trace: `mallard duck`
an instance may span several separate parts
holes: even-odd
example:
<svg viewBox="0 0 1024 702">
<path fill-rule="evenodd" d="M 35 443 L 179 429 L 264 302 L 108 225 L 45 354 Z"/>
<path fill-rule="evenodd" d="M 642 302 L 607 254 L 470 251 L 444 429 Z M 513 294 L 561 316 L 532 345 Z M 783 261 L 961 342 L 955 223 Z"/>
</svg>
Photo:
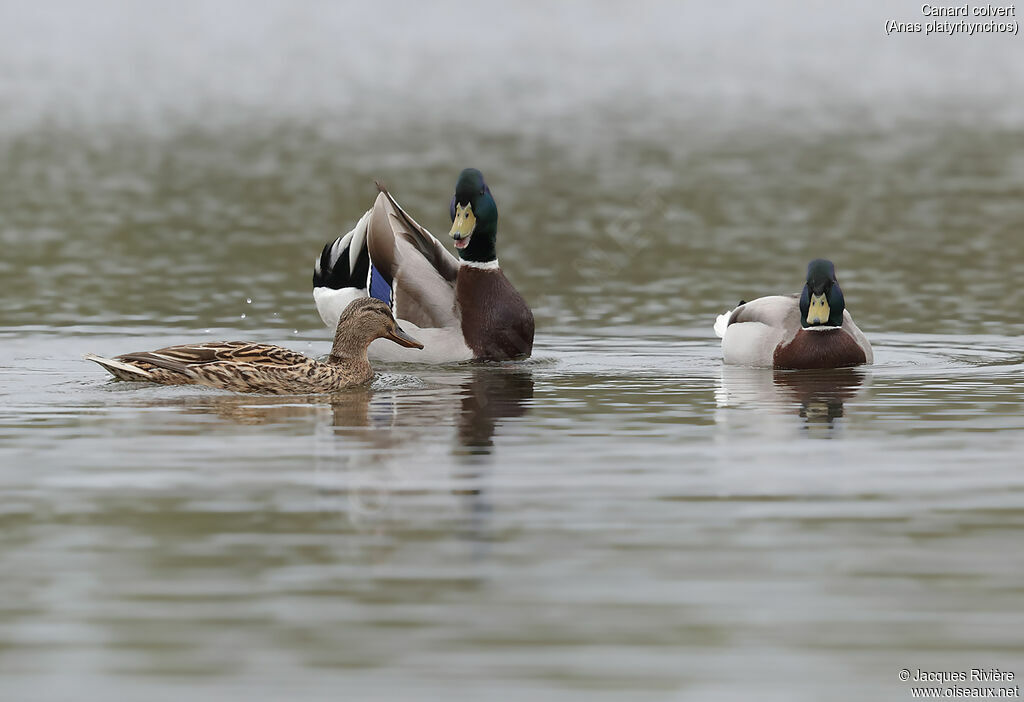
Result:
<svg viewBox="0 0 1024 702">
<path fill-rule="evenodd" d="M 780 368 L 785 369 L 833 368 L 873 363 L 872 346 L 845 309 L 845 300 L 836 277 L 833 262 L 817 258 L 808 265 L 806 283 L 800 295 L 763 297 L 744 303 L 718 318 L 714 326 L 716 334 L 721 337 L 724 362 L 730 364 Z"/>
<path fill-rule="evenodd" d="M 371 296 L 391 304 L 402 325 L 424 343 L 424 351 L 414 355 L 391 345 L 371 344 L 370 357 L 379 360 L 440 363 L 474 360 L 505 360 L 530 356 L 534 337 L 534 320 L 531 310 L 500 269 L 496 252 L 498 210 L 481 171 L 470 168 L 461 172 L 450 205 L 451 231 L 460 258 L 453 257 L 433 235 L 409 216 L 382 185 L 373 208 L 364 214 L 352 231 L 326 245 L 314 265 L 313 293 L 318 312 L 327 326 L 335 324 L 342 309 L 354 299 Z"/>
<path fill-rule="evenodd" d="M 367 348 L 374 339 L 383 338 L 407 348 L 422 348 L 422 344 L 407 334 L 396 322 L 388 305 L 374 298 L 364 298 L 351 302 L 340 316 L 331 352 L 325 363 L 279 346 L 246 342 L 216 342 L 173 346 L 152 351 L 124 354 L 111 359 L 89 354 L 84 357 L 101 365 L 117 378 L 133 381 L 146 381 L 169 385 L 205 385 L 240 392 L 284 394 L 327 393 L 370 382 L 374 374 L 367 357 Z"/>
</svg>

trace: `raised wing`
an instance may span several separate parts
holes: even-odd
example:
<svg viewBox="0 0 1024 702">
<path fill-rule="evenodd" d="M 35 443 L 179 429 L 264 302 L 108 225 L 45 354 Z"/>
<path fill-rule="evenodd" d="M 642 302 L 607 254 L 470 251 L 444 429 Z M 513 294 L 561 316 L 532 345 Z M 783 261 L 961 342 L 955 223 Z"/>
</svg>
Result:
<svg viewBox="0 0 1024 702">
<path fill-rule="evenodd" d="M 395 289 L 395 315 L 422 328 L 459 326 L 455 308 L 455 282 L 459 267 L 458 260 L 447 251 L 442 244 L 405 212 L 378 182 L 380 192 L 374 205 L 369 222 L 367 239 L 370 258 L 374 266 Z"/>
<path fill-rule="evenodd" d="M 454 284 L 456 279 L 459 267 L 459 261 L 431 233 L 412 218 L 397 202 L 381 182 L 374 181 L 380 192 L 386 199 L 391 209 L 404 226 L 400 233 L 408 241 L 429 261 L 444 279 Z"/>
</svg>

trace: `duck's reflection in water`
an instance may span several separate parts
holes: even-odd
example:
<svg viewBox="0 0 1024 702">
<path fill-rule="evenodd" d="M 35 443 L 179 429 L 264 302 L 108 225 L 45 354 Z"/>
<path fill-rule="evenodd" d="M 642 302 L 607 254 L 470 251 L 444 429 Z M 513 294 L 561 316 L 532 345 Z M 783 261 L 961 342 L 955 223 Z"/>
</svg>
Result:
<svg viewBox="0 0 1024 702">
<path fill-rule="evenodd" d="M 719 410 L 742 407 L 783 410 L 781 414 L 795 414 L 803 420 L 801 426 L 810 436 L 830 438 L 836 429 L 837 420 L 845 416 L 845 403 L 856 397 L 865 382 L 866 374 L 862 368 L 846 368 L 796 371 L 724 366 L 715 393 Z M 719 423 L 729 423 L 736 418 L 720 411 L 717 416 Z M 772 422 L 766 417 L 763 422 Z"/>
<path fill-rule="evenodd" d="M 485 555 L 489 541 L 485 538 L 492 508 L 484 489 L 484 482 L 489 472 L 495 432 L 502 420 L 526 415 L 534 388 L 532 373 L 528 371 L 493 368 L 476 368 L 461 388 L 461 405 L 457 422 L 455 454 L 458 467 L 456 476 L 466 487 L 456 487 L 454 491 L 461 498 L 465 518 L 461 531 L 463 536 L 475 544 L 475 556 Z"/>
<path fill-rule="evenodd" d="M 533 397 L 534 384 L 531 371 L 490 368 L 473 369 L 472 374 L 462 386 L 461 406 L 457 426 L 457 454 L 480 456 L 490 454 L 493 448 L 493 437 L 500 420 L 526 415 L 528 403 Z"/>
<path fill-rule="evenodd" d="M 396 522 L 396 510 L 410 511 L 426 509 L 437 518 L 457 517 L 459 531 L 472 539 L 484 539 L 490 509 L 485 496 L 495 438 L 504 420 L 527 414 L 534 391 L 532 371 L 493 365 L 464 367 L 406 375 L 382 374 L 371 387 L 355 388 L 332 395 L 292 396 L 239 395 L 201 389 L 158 388 L 132 400 L 153 407 L 179 406 L 181 415 L 158 414 L 162 429 L 176 431 L 175 422 L 194 431 L 196 413 L 217 418 L 204 431 L 208 434 L 236 435 L 248 426 L 259 426 L 262 436 L 277 435 L 294 450 L 291 461 L 274 460 L 273 469 L 284 481 L 312 481 L 316 491 L 316 511 L 340 517 L 361 530 L 389 530 Z M 309 436 L 311 444 L 304 444 L 303 436 Z M 452 498 L 460 504 L 452 510 Z"/>
<path fill-rule="evenodd" d="M 370 422 L 369 414 L 374 393 L 369 387 L 352 388 L 332 395 L 275 395 L 241 394 L 193 386 L 177 386 L 170 391 L 176 394 L 169 397 L 162 394 L 155 398 L 151 395 L 133 403 L 138 406 L 158 408 L 179 407 L 185 415 L 203 414 L 215 416 L 230 425 L 276 425 L 285 426 L 314 418 L 329 417 L 331 424 L 339 426 L 367 426 Z M 119 386 L 137 385 L 141 389 L 154 390 L 149 383 L 126 383 L 122 381 L 112 381 Z"/>
<path fill-rule="evenodd" d="M 857 395 L 864 381 L 864 372 L 853 368 L 841 368 L 837 369 L 804 371 L 774 371 L 773 380 L 777 388 L 794 403 L 798 405 L 798 413 L 808 424 L 819 423 L 832 427 L 835 420 L 844 416 L 844 403 Z"/>
<path fill-rule="evenodd" d="M 146 398 L 139 404 L 155 407 L 180 406 L 186 414 L 209 414 L 235 425 L 282 425 L 313 419 L 318 428 L 333 427 L 338 435 L 365 440 L 379 447 L 403 445 L 414 435 L 422 440 L 424 432 L 434 436 L 436 445 L 437 428 L 454 423 L 456 446 L 452 453 L 457 456 L 487 456 L 493 449 L 493 436 L 502 419 L 523 416 L 533 395 L 532 371 L 495 367 L 471 368 L 454 387 L 447 376 L 438 389 L 424 392 L 421 387 L 364 387 L 349 389 L 332 395 L 282 396 L 234 394 L 190 388 L 187 396 Z"/>
<path fill-rule="evenodd" d="M 446 374 L 422 389 L 378 389 L 359 403 L 349 396 L 347 403 L 334 404 L 331 426 L 318 428 L 317 473 L 324 479 L 321 494 L 335 493 L 350 521 L 362 528 L 378 528 L 387 523 L 398 509 L 416 509 L 426 501 L 457 499 L 460 507 L 450 513 L 456 517 L 458 533 L 483 548 L 492 509 L 486 492 L 495 437 L 505 419 L 523 416 L 529 411 L 534 385 L 531 371 L 490 366 L 467 368 L 461 376 Z M 454 429 L 447 441 L 443 436 Z"/>
</svg>

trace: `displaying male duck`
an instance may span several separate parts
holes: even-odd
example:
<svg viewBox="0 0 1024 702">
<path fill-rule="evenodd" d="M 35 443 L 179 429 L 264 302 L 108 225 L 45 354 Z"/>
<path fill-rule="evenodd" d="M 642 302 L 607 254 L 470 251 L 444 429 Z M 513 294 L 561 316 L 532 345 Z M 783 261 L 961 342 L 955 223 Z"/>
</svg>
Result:
<svg viewBox="0 0 1024 702">
<path fill-rule="evenodd" d="M 372 297 L 353 301 L 340 316 L 331 353 L 325 363 L 279 346 L 245 342 L 218 342 L 173 346 L 154 351 L 124 354 L 111 359 L 89 354 L 84 357 L 101 365 L 117 378 L 133 381 L 146 381 L 169 385 L 205 385 L 240 392 L 283 394 L 327 393 L 370 382 L 374 374 L 367 357 L 367 348 L 374 339 L 383 338 L 407 348 L 422 348 L 421 344 L 398 327 L 388 305 Z"/>
<path fill-rule="evenodd" d="M 325 246 L 314 267 L 313 294 L 319 314 L 328 326 L 334 325 L 341 310 L 354 299 L 371 296 L 391 304 L 400 323 L 424 343 L 423 353 L 412 354 L 403 349 L 375 342 L 370 348 L 370 357 L 379 360 L 440 363 L 474 360 L 503 360 L 527 357 L 533 352 L 534 320 L 531 310 L 500 269 L 496 251 L 498 210 L 481 171 L 467 168 L 459 176 L 450 206 L 451 232 L 460 259 L 453 257 L 437 239 L 408 215 L 382 185 L 373 208 L 363 215 L 352 231 Z"/>
<path fill-rule="evenodd" d="M 836 277 L 833 262 L 817 258 L 808 265 L 806 283 L 800 295 L 762 297 L 740 305 L 731 311 L 718 317 L 714 326 L 716 334 L 721 337 L 724 362 L 730 364 L 795 369 L 817 369 L 842 367 L 873 363 L 872 346 L 845 309 L 845 300 Z"/>
</svg>

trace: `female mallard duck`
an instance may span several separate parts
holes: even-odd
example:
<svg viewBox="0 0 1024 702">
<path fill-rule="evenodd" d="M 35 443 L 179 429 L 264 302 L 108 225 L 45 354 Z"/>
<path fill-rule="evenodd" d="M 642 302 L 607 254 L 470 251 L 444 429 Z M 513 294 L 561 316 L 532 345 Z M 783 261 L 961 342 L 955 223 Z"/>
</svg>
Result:
<svg viewBox="0 0 1024 702">
<path fill-rule="evenodd" d="M 374 298 L 365 298 L 352 302 L 340 316 L 331 353 L 325 363 L 279 346 L 245 342 L 218 342 L 173 346 L 154 351 L 125 354 L 109 359 L 90 354 L 84 358 L 97 362 L 117 378 L 133 381 L 146 381 L 170 385 L 205 385 L 234 391 L 279 394 L 327 393 L 370 382 L 374 374 L 367 358 L 367 348 L 374 339 L 384 338 L 408 348 L 422 348 L 421 344 L 404 332 L 396 322 L 386 304 Z"/>
<path fill-rule="evenodd" d="M 378 182 L 379 194 L 373 208 L 362 217 L 352 231 L 325 246 L 314 267 L 313 290 L 315 304 L 326 325 L 333 326 L 343 308 L 354 299 L 371 296 L 392 304 L 399 322 L 424 343 L 424 352 L 414 355 L 396 347 L 375 343 L 370 346 L 370 357 L 380 360 L 439 363 L 473 360 L 504 360 L 530 356 L 534 337 L 534 319 L 529 307 L 499 268 L 496 249 L 498 211 L 494 200 L 480 170 L 466 168 L 459 176 L 450 206 L 451 232 L 460 260 L 451 255 L 437 239 L 410 217 Z"/>
<path fill-rule="evenodd" d="M 806 283 L 800 296 L 766 296 L 740 305 L 728 313 L 719 316 L 714 327 L 717 335 L 721 337 L 724 361 L 729 364 L 795 369 L 814 369 L 842 367 L 873 363 L 872 346 L 845 309 L 845 301 L 836 277 L 833 262 L 818 258 L 808 265 Z"/>
</svg>

